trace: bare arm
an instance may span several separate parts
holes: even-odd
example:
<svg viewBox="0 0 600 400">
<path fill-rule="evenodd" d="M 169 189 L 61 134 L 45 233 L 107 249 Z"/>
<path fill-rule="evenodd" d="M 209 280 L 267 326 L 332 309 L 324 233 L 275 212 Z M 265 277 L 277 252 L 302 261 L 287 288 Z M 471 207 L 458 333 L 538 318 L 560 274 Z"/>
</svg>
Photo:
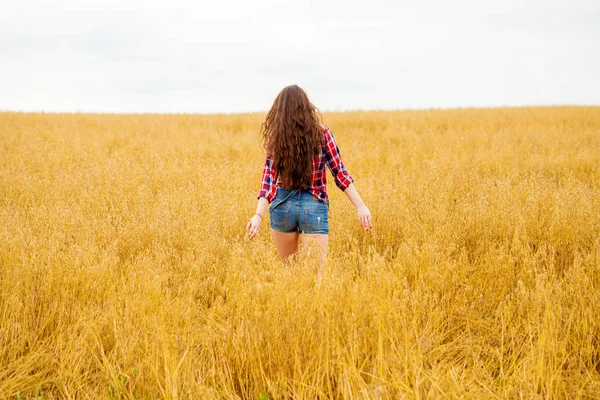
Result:
<svg viewBox="0 0 600 400">
<path fill-rule="evenodd" d="M 348 198 L 357 209 L 357 214 L 361 227 L 367 231 L 372 230 L 372 219 L 370 211 L 364 203 L 353 183 L 351 183 L 344 191 L 344 192 Z"/>
<path fill-rule="evenodd" d="M 260 197 L 257 204 L 256 213 L 263 217 L 265 216 L 266 211 L 269 204 L 268 200 L 264 197 Z"/>
<path fill-rule="evenodd" d="M 348 198 L 357 209 L 360 205 L 364 205 L 364 203 L 362 199 L 356 189 L 353 183 L 351 183 L 344 191 L 344 192 Z"/>
<path fill-rule="evenodd" d="M 258 202 L 255 214 L 250 219 L 246 227 L 250 239 L 254 238 L 257 234 L 264 218 L 269 204 L 275 198 L 277 190 L 276 187 L 276 182 L 277 174 L 271 156 L 266 154 L 261 183 L 261 189 L 258 195 Z"/>
<path fill-rule="evenodd" d="M 250 239 L 254 238 L 257 234 L 259 230 L 261 224 L 265 216 L 266 212 L 269 202 L 266 197 L 260 197 L 257 205 L 256 212 L 250 219 L 248 223 L 246 228 Z"/>
<path fill-rule="evenodd" d="M 357 191 L 353 183 L 354 181 L 347 171 L 341 158 L 341 154 L 331 131 L 327 128 L 325 132 L 325 152 L 327 164 L 335 180 L 337 186 L 345 193 L 348 198 L 357 209 L 357 214 L 360 226 L 367 231 L 372 230 L 372 220 L 370 211 L 366 206 Z"/>
</svg>

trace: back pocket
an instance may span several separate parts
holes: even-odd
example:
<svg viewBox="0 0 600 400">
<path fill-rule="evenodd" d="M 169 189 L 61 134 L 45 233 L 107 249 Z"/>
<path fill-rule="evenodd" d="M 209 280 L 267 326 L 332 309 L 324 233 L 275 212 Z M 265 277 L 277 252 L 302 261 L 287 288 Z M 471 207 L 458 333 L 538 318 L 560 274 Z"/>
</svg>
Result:
<svg viewBox="0 0 600 400">
<path fill-rule="evenodd" d="M 306 225 L 313 229 L 318 229 L 324 226 L 325 220 L 327 216 L 324 207 L 312 207 L 306 210 Z"/>
<path fill-rule="evenodd" d="M 289 227 L 288 228 L 289 222 L 289 213 L 290 209 L 289 205 L 279 205 L 270 210 L 270 216 L 271 226 L 276 229 L 282 231 L 287 231 Z"/>
</svg>

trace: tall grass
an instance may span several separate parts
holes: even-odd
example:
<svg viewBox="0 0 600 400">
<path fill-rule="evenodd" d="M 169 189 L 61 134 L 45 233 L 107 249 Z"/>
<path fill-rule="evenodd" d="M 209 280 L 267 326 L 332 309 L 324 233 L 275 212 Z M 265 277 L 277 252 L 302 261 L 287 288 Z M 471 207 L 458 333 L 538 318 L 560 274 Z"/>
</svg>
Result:
<svg viewBox="0 0 600 400">
<path fill-rule="evenodd" d="M 540 108 L 337 113 L 324 114 L 360 193 L 374 215 L 374 232 L 361 231 L 352 207 L 330 178 L 330 249 L 322 283 L 316 284 L 310 257 L 286 267 L 280 263 L 265 219 L 258 239 L 248 242 L 243 229 L 254 210 L 264 155 L 257 132 L 263 115 L 65 115 L 0 113 L 0 398 L 226 399 L 309 398 L 600 398 L 600 107 L 546 107 Z"/>
</svg>

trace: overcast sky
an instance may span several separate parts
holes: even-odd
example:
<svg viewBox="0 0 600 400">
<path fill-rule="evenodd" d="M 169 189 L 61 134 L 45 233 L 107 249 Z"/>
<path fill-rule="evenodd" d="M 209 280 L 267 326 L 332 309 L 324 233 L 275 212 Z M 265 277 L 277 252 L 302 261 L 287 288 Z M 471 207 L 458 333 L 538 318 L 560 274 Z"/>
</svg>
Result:
<svg viewBox="0 0 600 400">
<path fill-rule="evenodd" d="M 562 104 L 600 104 L 600 0 L 545 1 L 527 0 L 383 1 L 324 0 L 318 1 L 235 0 L 185 1 L 70 0 L 54 1 L 0 0 L 0 110 L 85 111 L 108 112 L 239 112 L 268 110 L 280 88 L 293 83 L 301 85 L 321 110 L 375 109 Z"/>
</svg>

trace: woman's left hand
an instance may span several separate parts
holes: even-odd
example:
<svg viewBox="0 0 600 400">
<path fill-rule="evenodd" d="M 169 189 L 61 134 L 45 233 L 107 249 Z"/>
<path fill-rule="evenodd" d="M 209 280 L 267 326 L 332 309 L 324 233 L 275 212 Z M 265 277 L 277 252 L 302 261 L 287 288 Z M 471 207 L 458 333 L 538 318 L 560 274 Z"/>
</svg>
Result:
<svg viewBox="0 0 600 400">
<path fill-rule="evenodd" d="M 258 233 L 262 220 L 261 216 L 257 214 L 255 214 L 249 221 L 246 228 L 247 231 L 250 239 L 253 239 Z"/>
</svg>

